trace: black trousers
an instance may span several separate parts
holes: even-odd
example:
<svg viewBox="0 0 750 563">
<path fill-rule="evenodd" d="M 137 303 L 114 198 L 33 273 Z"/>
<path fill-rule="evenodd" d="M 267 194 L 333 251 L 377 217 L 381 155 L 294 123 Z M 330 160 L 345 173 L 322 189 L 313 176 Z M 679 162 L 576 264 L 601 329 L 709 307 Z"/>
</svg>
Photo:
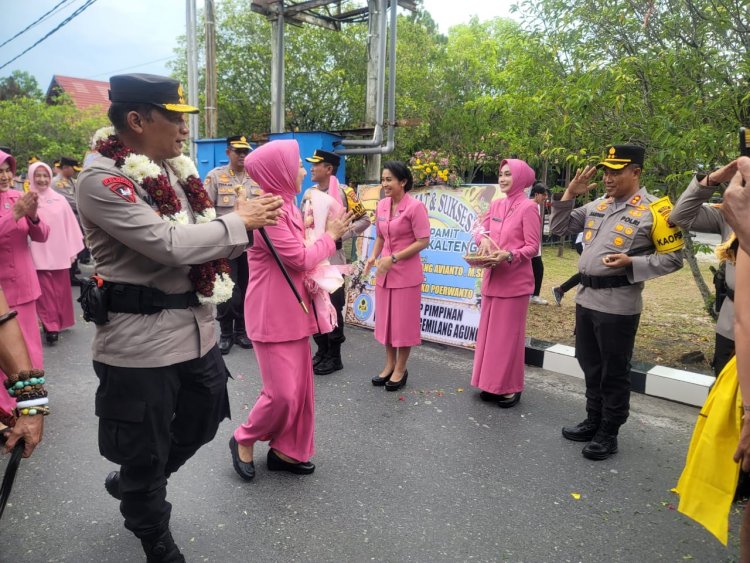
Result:
<svg viewBox="0 0 750 563">
<path fill-rule="evenodd" d="M 532 268 L 534 276 L 534 283 L 535 283 L 533 295 L 535 296 L 539 296 L 542 284 L 544 272 L 544 267 L 542 259 L 542 256 L 536 256 L 531 259 Z"/>
<path fill-rule="evenodd" d="M 243 252 L 239 257 L 229 260 L 230 264 L 230 276 L 235 284 L 233 289 L 232 296 L 229 300 L 217 306 L 217 319 L 220 324 L 221 336 L 231 336 L 235 334 L 242 335 L 246 334 L 244 318 L 244 303 L 248 282 L 249 275 L 246 252 Z"/>
<path fill-rule="evenodd" d="M 181 467 L 200 447 L 213 439 L 221 421 L 230 415 L 227 387 L 228 372 L 218 348 L 214 346 L 210 352 L 200 358 L 161 368 L 123 368 L 94 361 L 94 369 L 100 381 L 96 394 L 96 414 L 99 418 L 99 450 L 104 457 L 120 466 L 121 510 L 127 528 L 140 538 L 149 538 L 165 530 L 169 524 L 171 505 L 166 499 L 167 478 Z"/>
<path fill-rule="evenodd" d="M 559 286 L 563 293 L 565 293 L 580 284 L 581 279 L 581 275 L 578 271 L 577 273 L 573 275 Z"/>
<path fill-rule="evenodd" d="M 716 333 L 715 336 L 715 352 L 713 360 L 713 368 L 716 378 L 729 361 L 735 354 L 735 341 Z"/>
<path fill-rule="evenodd" d="M 624 424 L 628 417 L 631 382 L 630 377 L 631 361 L 635 338 L 639 323 L 640 315 L 617 315 L 593 310 L 576 305 L 576 356 L 585 376 L 586 388 L 586 409 L 591 418 L 604 420 L 616 426 Z"/>
<path fill-rule="evenodd" d="M 315 334 L 313 337 L 318 347 L 322 352 L 326 352 L 332 347 L 339 350 L 341 345 L 346 339 L 344 333 L 344 322 L 343 311 L 345 304 L 345 287 L 343 286 L 330 295 L 331 301 L 337 312 L 337 326 L 332 332 L 325 334 Z"/>
</svg>

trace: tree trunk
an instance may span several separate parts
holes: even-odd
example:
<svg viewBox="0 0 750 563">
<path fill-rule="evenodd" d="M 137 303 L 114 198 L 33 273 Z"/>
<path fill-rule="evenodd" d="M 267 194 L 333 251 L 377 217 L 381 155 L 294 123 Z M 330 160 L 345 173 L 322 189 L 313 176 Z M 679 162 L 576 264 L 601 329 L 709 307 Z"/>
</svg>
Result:
<svg viewBox="0 0 750 563">
<path fill-rule="evenodd" d="M 692 238 L 689 232 L 683 230 L 685 243 L 684 252 L 684 257 L 689 266 L 695 282 L 704 302 L 704 306 L 709 315 L 716 321 L 717 317 L 712 306 L 714 298 L 713 294 L 706 283 L 700 270 L 694 249 Z"/>
</svg>

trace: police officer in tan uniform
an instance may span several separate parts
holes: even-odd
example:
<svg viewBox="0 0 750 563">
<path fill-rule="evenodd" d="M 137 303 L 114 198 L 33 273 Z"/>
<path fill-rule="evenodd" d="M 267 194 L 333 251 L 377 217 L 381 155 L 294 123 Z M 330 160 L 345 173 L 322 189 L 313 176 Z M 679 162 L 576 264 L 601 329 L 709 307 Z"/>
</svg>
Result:
<svg viewBox="0 0 750 563">
<path fill-rule="evenodd" d="M 720 234 L 723 243 L 727 243 L 735 235 L 724 218 L 719 206 L 708 205 L 709 198 L 718 190 L 720 185 L 731 180 L 737 171 L 737 161 L 735 160 L 713 172 L 696 174 L 677 202 L 670 216 L 670 221 L 685 230 Z M 736 271 L 734 261 L 726 260 L 724 268 L 726 296 L 720 306 L 715 333 L 715 351 L 712 364 L 717 377 L 726 364 L 735 355 L 734 322 L 734 296 Z"/>
<path fill-rule="evenodd" d="M 73 158 L 65 157 L 60 158 L 60 174 L 55 176 L 51 183 L 52 188 L 59 193 L 64 196 L 70 205 L 77 218 L 78 216 L 75 189 L 75 176 L 81 169 L 79 162 Z"/>
<path fill-rule="evenodd" d="M 167 479 L 215 435 L 220 422 L 230 414 L 226 385 L 228 373 L 216 344 L 213 306 L 199 303 L 198 292 L 202 278 L 193 276 L 193 265 L 210 265 L 214 259 L 239 257 L 248 243 L 248 229 L 274 224 L 282 201 L 275 197 L 239 198 L 236 210 L 208 222 L 195 223 L 206 218 L 195 202 L 209 202 L 201 184 L 197 192 L 188 167 L 179 157 L 188 135 L 184 114 L 199 111 L 185 103 L 179 83 L 171 78 L 144 74 L 118 75 L 110 78 L 110 108 L 108 114 L 117 134 L 96 145 L 99 154 L 83 171 L 78 182 L 78 207 L 86 238 L 97 265 L 97 279 L 82 289 L 83 314 L 97 323 L 93 346 L 94 369 L 99 379 L 95 411 L 99 419 L 99 447 L 102 455 L 120 466 L 120 471 L 109 473 L 104 488 L 119 501 L 126 527 L 140 539 L 148 561 L 184 561 L 169 529 L 171 506 L 166 499 Z M 138 159 L 125 160 L 128 150 Z M 159 176 L 149 176 L 156 167 Z"/>
<path fill-rule="evenodd" d="M 648 193 L 640 184 L 645 152 L 643 148 L 635 145 L 615 145 L 607 148 L 607 156 L 596 167 L 590 166 L 578 171 L 559 201 L 553 201 L 550 228 L 555 235 L 573 235 L 583 231 L 584 249 L 578 262 L 581 280 L 576 297 L 576 357 L 585 376 L 587 419 L 578 425 L 562 428 L 563 436 L 570 440 L 588 442 L 582 452 L 587 459 L 602 460 L 617 452 L 617 437 L 619 428 L 627 419 L 629 412 L 630 384 L 630 363 L 642 307 L 642 291 L 646 280 L 674 272 L 682 267 L 682 233 L 667 221 L 671 206 L 667 198 L 658 198 Z M 594 189 L 597 183 L 590 183 L 598 168 L 604 169 L 605 198 L 575 209 L 575 198 Z"/>
<path fill-rule="evenodd" d="M 359 235 L 369 227 L 370 220 L 352 188 L 338 183 L 336 176 L 340 162 L 340 155 L 317 148 L 312 156 L 305 159 L 313 164 L 311 168 L 311 178 L 315 185 L 310 189 L 317 189 L 329 194 L 335 199 L 348 211 L 354 211 L 354 219 L 349 230 L 336 243 L 336 253 L 328 259 L 332 265 L 345 265 L 347 261 L 343 248 L 343 242 Z M 325 334 L 317 334 L 313 336 L 318 349 L 313 357 L 313 370 L 316 375 L 326 375 L 342 369 L 341 346 L 345 340 L 343 311 L 346 299 L 344 285 L 331 294 L 331 301 L 337 312 L 337 325 L 332 332 Z"/>
<path fill-rule="evenodd" d="M 260 194 L 260 188 L 247 174 L 244 168 L 244 159 L 252 148 L 244 135 L 228 136 L 226 152 L 229 161 L 227 165 L 216 167 L 207 174 L 205 181 L 205 188 L 215 205 L 217 216 L 221 216 L 233 210 L 238 193 L 244 193 L 248 198 Z M 248 280 L 247 254 L 243 252 L 239 257 L 230 260 L 232 278 L 235 282 L 232 298 L 228 301 L 217 306 L 217 319 L 220 324 L 219 348 L 222 354 L 228 354 L 235 343 L 246 350 L 253 347 L 246 333 L 244 318 L 244 302 Z"/>
</svg>

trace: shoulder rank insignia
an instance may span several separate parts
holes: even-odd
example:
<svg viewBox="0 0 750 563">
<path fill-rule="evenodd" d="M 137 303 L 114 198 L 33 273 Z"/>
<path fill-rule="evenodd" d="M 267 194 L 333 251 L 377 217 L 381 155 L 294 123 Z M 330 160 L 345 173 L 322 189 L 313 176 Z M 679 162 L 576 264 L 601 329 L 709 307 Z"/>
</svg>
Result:
<svg viewBox="0 0 750 563">
<path fill-rule="evenodd" d="M 133 183 L 127 178 L 116 176 L 111 176 L 103 179 L 102 181 L 103 185 L 109 188 L 112 192 L 130 203 L 136 203 L 135 194 L 135 189 Z"/>
<path fill-rule="evenodd" d="M 629 202 L 630 205 L 637 206 L 640 202 L 642 198 L 639 194 L 637 194 L 633 196 Z"/>
<path fill-rule="evenodd" d="M 668 196 L 665 196 L 653 202 L 649 206 L 653 220 L 653 224 L 651 234 L 652 241 L 658 253 L 667 253 L 676 251 L 682 249 L 684 243 L 682 231 L 677 227 L 669 224 L 669 216 L 673 207 Z"/>
</svg>

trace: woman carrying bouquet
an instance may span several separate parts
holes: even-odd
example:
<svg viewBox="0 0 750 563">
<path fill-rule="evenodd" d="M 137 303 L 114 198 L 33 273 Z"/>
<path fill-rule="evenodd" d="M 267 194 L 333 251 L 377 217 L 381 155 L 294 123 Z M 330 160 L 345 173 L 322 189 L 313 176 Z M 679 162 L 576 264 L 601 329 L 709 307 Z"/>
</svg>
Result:
<svg viewBox="0 0 750 563">
<path fill-rule="evenodd" d="M 488 260 L 483 279 L 480 324 L 477 339 L 471 384 L 481 390 L 481 398 L 504 408 L 513 407 L 519 402 L 524 383 L 525 327 L 530 295 L 535 287 L 531 260 L 537 253 L 540 236 L 540 217 L 535 202 L 526 197 L 524 189 L 532 185 L 535 178 L 534 172 L 525 161 L 514 159 L 508 159 L 501 162 L 499 176 L 499 187 L 505 198 L 494 200 L 482 222 L 481 231 L 475 235 L 480 254 L 487 254 Z"/>
</svg>

